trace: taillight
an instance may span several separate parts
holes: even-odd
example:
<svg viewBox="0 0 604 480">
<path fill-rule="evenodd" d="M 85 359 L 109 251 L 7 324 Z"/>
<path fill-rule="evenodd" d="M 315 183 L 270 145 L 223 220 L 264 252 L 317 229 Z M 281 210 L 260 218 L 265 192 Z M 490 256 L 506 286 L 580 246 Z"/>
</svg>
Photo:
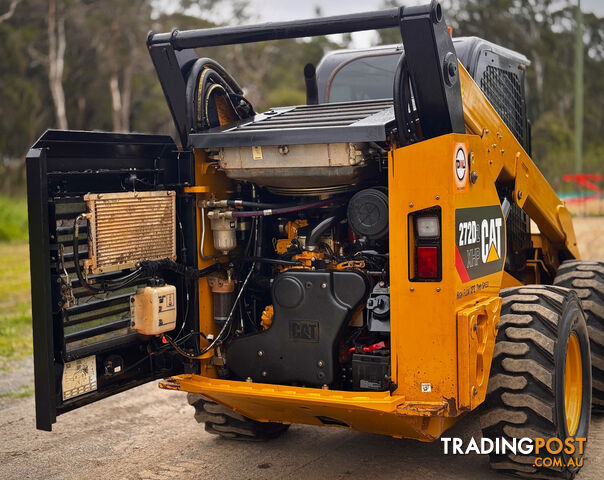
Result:
<svg viewBox="0 0 604 480">
<path fill-rule="evenodd" d="M 441 259 L 442 240 L 441 239 L 441 211 L 439 207 L 422 210 L 412 214 L 410 220 L 410 237 L 409 241 L 410 251 L 410 279 L 413 281 L 437 281 L 442 278 Z"/>
<path fill-rule="evenodd" d="M 434 246 L 419 246 L 416 248 L 417 256 L 417 273 L 418 279 L 437 279 L 439 276 L 438 253 L 438 247 Z"/>
</svg>

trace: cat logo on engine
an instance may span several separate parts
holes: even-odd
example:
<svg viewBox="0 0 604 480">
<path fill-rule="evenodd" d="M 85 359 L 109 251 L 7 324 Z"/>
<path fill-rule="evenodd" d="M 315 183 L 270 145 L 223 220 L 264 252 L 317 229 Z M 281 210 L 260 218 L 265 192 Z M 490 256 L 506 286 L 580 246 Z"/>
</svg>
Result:
<svg viewBox="0 0 604 480">
<path fill-rule="evenodd" d="M 505 258 L 505 222 L 500 204 L 491 206 L 457 209 L 455 213 L 456 237 L 455 263 L 460 279 L 465 282 L 497 272 L 502 269 Z"/>
<path fill-rule="evenodd" d="M 319 343 L 319 323 L 315 321 L 290 321 L 290 339 L 297 341 L 302 341 L 306 342 Z"/>
</svg>

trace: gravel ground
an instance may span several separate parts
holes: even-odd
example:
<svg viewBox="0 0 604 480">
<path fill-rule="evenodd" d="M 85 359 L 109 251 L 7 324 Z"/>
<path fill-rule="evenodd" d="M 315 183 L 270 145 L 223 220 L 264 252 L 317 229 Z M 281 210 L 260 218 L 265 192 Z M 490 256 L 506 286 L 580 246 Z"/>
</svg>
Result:
<svg viewBox="0 0 604 480">
<path fill-rule="evenodd" d="M 193 408 L 187 405 L 185 395 L 179 392 L 160 391 L 155 384 L 149 384 L 61 416 L 52 433 L 35 430 L 33 398 L 15 399 L 1 406 L 0 427 L 0 479 L 124 479 L 149 480 L 175 479 L 180 480 L 207 479 L 357 479 L 376 478 L 467 479 L 504 478 L 489 471 L 487 456 L 444 456 L 440 441 L 429 444 L 351 431 L 339 428 L 294 426 L 282 437 L 268 443 L 248 443 L 228 441 L 206 434 L 201 426 L 193 421 Z M 604 463 L 601 453 L 604 445 L 604 417 L 593 418 L 585 466 L 578 478 L 582 480 L 601 480 Z M 479 424 L 475 415 L 471 415 L 449 432 L 449 436 L 461 436 L 466 441 L 472 436 L 480 438 Z"/>
<path fill-rule="evenodd" d="M 232 442 L 209 435 L 193 419 L 193 408 L 187 405 L 185 395 L 179 392 L 160 391 L 154 382 L 61 416 L 52 433 L 35 430 L 33 397 L 19 398 L 18 393 L 33 386 L 32 360 L 21 361 L 9 372 L 0 372 L 0 440 L 0 479 L 122 479 L 151 480 L 174 479 L 270 479 L 283 478 L 306 479 L 353 479 L 378 478 L 465 479 L 504 478 L 489 471 L 487 456 L 444 456 L 440 441 L 429 444 L 327 427 L 293 426 L 283 437 L 265 444 Z M 578 476 L 579 480 L 600 480 L 604 467 L 604 416 L 593 417 L 584 468 Z M 575 220 L 575 226 L 584 258 L 604 259 L 604 218 Z M 477 415 L 470 415 L 449 431 L 448 436 L 480 437 Z"/>
</svg>

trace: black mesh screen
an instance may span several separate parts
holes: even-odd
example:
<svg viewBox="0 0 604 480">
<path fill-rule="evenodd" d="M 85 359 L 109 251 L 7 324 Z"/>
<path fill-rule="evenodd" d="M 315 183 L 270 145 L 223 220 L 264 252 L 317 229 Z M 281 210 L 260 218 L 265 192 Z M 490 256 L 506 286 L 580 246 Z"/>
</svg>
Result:
<svg viewBox="0 0 604 480">
<path fill-rule="evenodd" d="M 524 107 L 520 79 L 517 74 L 489 65 L 485 70 L 480 81 L 480 87 L 495 109 L 520 143 L 524 145 L 524 126 L 523 117 Z"/>
</svg>

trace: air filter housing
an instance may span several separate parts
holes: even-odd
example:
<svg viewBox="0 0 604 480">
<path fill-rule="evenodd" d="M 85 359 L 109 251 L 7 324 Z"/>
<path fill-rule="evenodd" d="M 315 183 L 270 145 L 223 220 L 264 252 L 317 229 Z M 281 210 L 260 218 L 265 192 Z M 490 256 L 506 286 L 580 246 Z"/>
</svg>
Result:
<svg viewBox="0 0 604 480">
<path fill-rule="evenodd" d="M 89 274 L 96 274 L 132 268 L 143 260 L 176 259 L 175 191 L 154 191 L 152 192 L 134 192 L 87 194 L 84 198 L 87 205 L 89 217 L 89 258 L 84 261 L 84 269 Z"/>
</svg>

